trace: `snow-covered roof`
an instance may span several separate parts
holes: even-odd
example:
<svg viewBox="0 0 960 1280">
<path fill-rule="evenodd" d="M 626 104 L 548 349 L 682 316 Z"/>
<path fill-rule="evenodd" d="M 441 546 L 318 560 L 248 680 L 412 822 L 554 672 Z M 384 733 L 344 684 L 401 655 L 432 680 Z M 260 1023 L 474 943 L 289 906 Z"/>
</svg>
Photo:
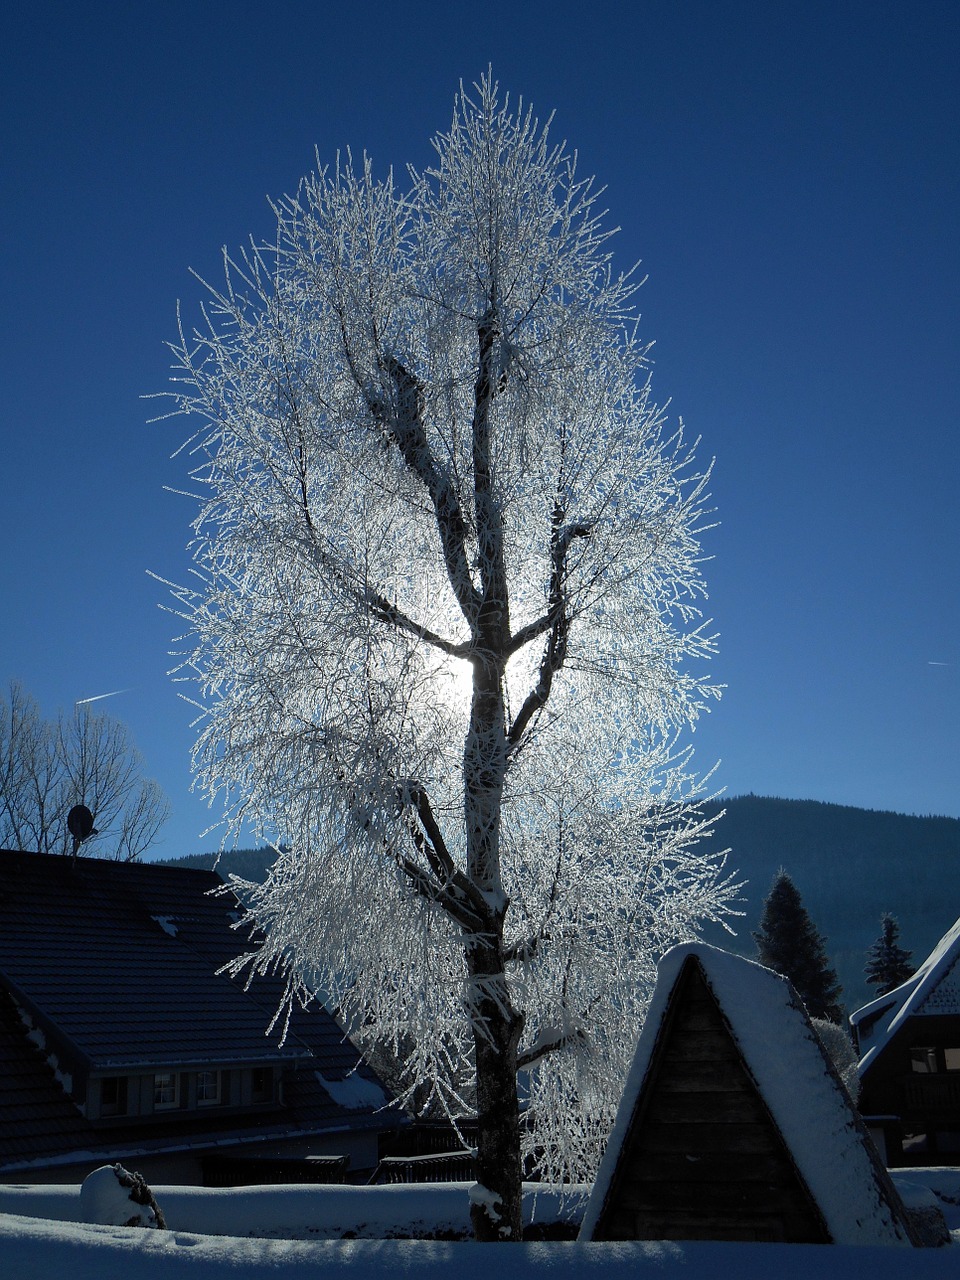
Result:
<svg viewBox="0 0 960 1280">
<path fill-rule="evenodd" d="M 302 1135 L 379 1129 L 389 1122 L 379 1112 L 388 1099 L 337 1022 L 322 1005 L 293 1009 L 286 1042 L 280 1044 L 281 1029 L 268 1030 L 283 994 L 283 976 L 259 978 L 247 986 L 222 971 L 250 943 L 234 926 L 239 906 L 215 872 L 145 863 L 127 863 L 0 850 L 0 1171 L 92 1153 L 120 1158 L 119 1148 L 134 1152 L 216 1149 L 221 1140 L 265 1142 Z M 108 1130 L 82 1112 L 85 1083 L 90 1074 L 130 1076 L 165 1070 L 253 1068 L 262 1064 L 284 1074 L 283 1105 L 261 1110 L 239 1107 L 177 1108 L 159 1124 L 137 1112 L 116 1119 Z"/>
<path fill-rule="evenodd" d="M 789 981 L 751 961 L 702 944 L 686 944 L 670 950 L 660 962 L 657 985 L 581 1231 L 581 1239 L 591 1238 L 609 1193 L 620 1154 L 651 1067 L 673 993 L 686 961 L 695 961 L 724 1018 L 746 1068 L 823 1218 L 834 1244 L 910 1244 L 899 1199 L 855 1109 Z"/>
<path fill-rule="evenodd" d="M 928 1016 L 960 1015 L 960 968 L 957 963 L 960 958 L 960 918 L 940 940 L 929 956 L 913 975 L 898 987 L 862 1007 L 850 1015 L 850 1022 L 857 1028 L 860 1047 L 864 1054 L 860 1063 L 861 1073 L 874 1062 L 895 1034 L 911 1017 Z"/>
</svg>

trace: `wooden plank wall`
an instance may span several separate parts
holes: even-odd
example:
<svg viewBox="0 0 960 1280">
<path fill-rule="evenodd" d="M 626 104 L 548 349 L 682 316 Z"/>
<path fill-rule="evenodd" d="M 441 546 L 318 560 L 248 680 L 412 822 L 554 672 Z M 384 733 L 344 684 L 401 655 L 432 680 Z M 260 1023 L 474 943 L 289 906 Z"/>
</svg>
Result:
<svg viewBox="0 0 960 1280">
<path fill-rule="evenodd" d="M 680 976 L 655 1049 L 647 1082 L 623 1147 L 594 1239 L 694 1239 L 829 1243 L 828 1230 L 743 1062 L 741 1053 L 697 964 L 691 958 Z"/>
</svg>

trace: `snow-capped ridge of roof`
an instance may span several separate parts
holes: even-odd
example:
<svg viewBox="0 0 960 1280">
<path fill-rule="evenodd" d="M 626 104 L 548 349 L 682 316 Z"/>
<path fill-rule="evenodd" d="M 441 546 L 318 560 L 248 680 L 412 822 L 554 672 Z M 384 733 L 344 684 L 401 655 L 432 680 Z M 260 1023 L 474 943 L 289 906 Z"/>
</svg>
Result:
<svg viewBox="0 0 960 1280">
<path fill-rule="evenodd" d="M 895 1034 L 911 1016 L 960 1014 L 960 983 L 947 995 L 947 999 L 935 1007 L 925 1008 L 937 990 L 941 988 L 960 958 L 960 918 L 944 935 L 912 976 L 899 986 L 867 1003 L 850 1015 L 850 1024 L 860 1029 L 861 1049 L 865 1041 L 870 1040 L 860 1064 L 861 1074 L 874 1062 Z M 875 1032 L 866 1028 L 872 1022 L 879 1022 L 888 1011 L 893 1011 L 885 1026 Z"/>
</svg>

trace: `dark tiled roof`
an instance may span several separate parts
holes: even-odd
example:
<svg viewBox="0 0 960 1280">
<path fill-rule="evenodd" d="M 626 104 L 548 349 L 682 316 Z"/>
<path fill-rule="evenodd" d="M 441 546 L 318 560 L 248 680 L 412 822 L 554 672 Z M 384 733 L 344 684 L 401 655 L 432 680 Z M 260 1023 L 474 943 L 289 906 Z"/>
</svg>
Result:
<svg viewBox="0 0 960 1280">
<path fill-rule="evenodd" d="M 180 1112 L 124 1122 L 123 1143 L 147 1150 L 342 1128 L 367 1128 L 385 1123 L 370 1107 L 345 1110 L 321 1087 L 316 1073 L 334 1081 L 359 1067 L 359 1054 L 322 1006 L 294 1012 L 284 1045 L 277 1030 L 264 1034 L 282 994 L 281 980 L 258 979 L 249 990 L 216 969 L 249 947 L 247 931 L 231 927 L 243 910 L 232 896 L 210 895 L 223 883 L 214 872 L 147 864 L 130 864 L 0 851 L 0 1165 L 80 1150 L 117 1149 L 119 1132 L 109 1136 L 86 1120 L 58 1083 L 47 1059 L 52 1053 L 62 1069 L 122 1074 L 193 1065 L 286 1064 L 285 1108 L 282 1113 Z M 41 1032 L 28 1038 L 26 1018 Z"/>
<path fill-rule="evenodd" d="M 222 882 L 214 872 L 141 864 L 0 852 L 0 974 L 20 1001 L 59 1033 L 92 1068 L 159 1067 L 196 1062 L 263 1061 L 301 1057 L 308 1048 L 293 1034 L 281 1047 L 278 1033 L 268 1038 L 264 1032 L 280 995 L 278 983 L 258 984 L 255 996 L 215 970 L 247 948 L 246 936 L 230 928 L 238 905 L 234 899 L 209 896 Z M 332 1020 L 327 1019 L 331 1045 L 342 1037 Z"/>
<path fill-rule="evenodd" d="M 82 1147 L 89 1126 L 56 1081 L 52 1068 L 46 1064 L 40 1052 L 27 1040 L 24 1027 L 9 995 L 0 989 L 0 1081 L 2 1085 L 2 1109 L 0 1113 L 0 1161 L 6 1163 L 13 1159 L 35 1157 L 40 1154 L 62 1150 L 65 1146 Z"/>
</svg>

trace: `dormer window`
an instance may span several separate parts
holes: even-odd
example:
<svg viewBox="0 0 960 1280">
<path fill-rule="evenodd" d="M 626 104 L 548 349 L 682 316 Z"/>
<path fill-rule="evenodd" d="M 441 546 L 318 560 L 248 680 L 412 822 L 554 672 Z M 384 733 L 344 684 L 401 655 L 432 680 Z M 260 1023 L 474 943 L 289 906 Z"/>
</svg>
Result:
<svg viewBox="0 0 960 1280">
<path fill-rule="evenodd" d="M 157 1073 L 154 1077 L 154 1110 L 161 1110 L 175 1109 L 179 1106 L 180 1098 L 180 1082 L 178 1073 L 172 1072 Z"/>
<path fill-rule="evenodd" d="M 273 1074 L 271 1069 L 267 1067 L 255 1067 L 252 1072 L 252 1080 L 251 1099 L 255 1104 L 273 1101 Z"/>
<path fill-rule="evenodd" d="M 106 1077 L 100 1081 L 100 1116 L 105 1117 L 126 1115 L 128 1110 L 127 1079 L 123 1077 Z"/>
<path fill-rule="evenodd" d="M 924 1047 L 911 1047 L 909 1051 L 911 1069 L 912 1073 L 927 1074 L 934 1074 L 938 1071 L 936 1048 L 926 1046 Z"/>
<path fill-rule="evenodd" d="M 202 1106 L 218 1105 L 221 1101 L 222 1093 L 222 1073 L 218 1071 L 208 1070 L 199 1072 L 197 1076 L 197 1105 Z"/>
</svg>

